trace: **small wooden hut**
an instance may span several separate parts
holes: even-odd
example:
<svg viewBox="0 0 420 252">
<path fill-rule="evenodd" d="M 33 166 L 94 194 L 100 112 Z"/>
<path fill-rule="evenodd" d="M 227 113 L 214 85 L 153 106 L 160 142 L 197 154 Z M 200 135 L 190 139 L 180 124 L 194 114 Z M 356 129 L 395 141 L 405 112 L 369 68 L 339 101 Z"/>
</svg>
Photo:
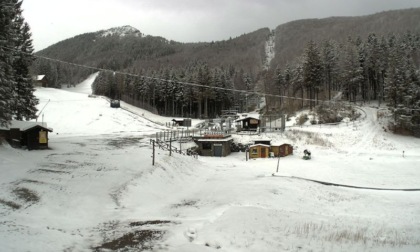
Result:
<svg viewBox="0 0 420 252">
<path fill-rule="evenodd" d="M 260 124 L 260 120 L 258 118 L 254 117 L 247 117 L 245 118 L 236 120 L 238 131 L 257 131 Z"/>
<path fill-rule="evenodd" d="M 34 86 L 41 87 L 48 87 L 48 81 L 46 75 L 35 75 L 37 76 L 33 76 L 33 80 Z"/>
<path fill-rule="evenodd" d="M 204 135 L 204 137 L 195 138 L 194 140 L 195 142 L 198 146 L 200 155 L 203 156 L 224 157 L 230 155 L 231 151 L 230 147 L 232 142 L 233 142 L 233 138 L 229 135 L 217 134 L 213 134 L 209 135 Z"/>
<path fill-rule="evenodd" d="M 178 126 L 191 127 L 191 119 L 189 118 L 176 118 L 172 119 L 173 125 L 171 126 Z"/>
<path fill-rule="evenodd" d="M 48 132 L 52 132 L 53 130 L 47 127 L 46 123 L 37 122 L 17 121 L 12 121 L 8 126 L 4 127 L 0 127 L 0 136 L 4 137 L 13 147 L 20 148 L 26 146 L 28 150 L 39 149 L 48 149 Z"/>
<path fill-rule="evenodd" d="M 270 145 L 260 144 L 254 144 L 249 147 L 249 157 L 252 158 L 268 158 L 269 156 L 270 149 Z"/>
<path fill-rule="evenodd" d="M 293 153 L 293 146 L 289 144 L 280 144 L 278 145 L 274 144 L 272 145 L 271 146 L 271 152 L 273 152 L 275 157 L 283 157 L 294 154 Z"/>
</svg>

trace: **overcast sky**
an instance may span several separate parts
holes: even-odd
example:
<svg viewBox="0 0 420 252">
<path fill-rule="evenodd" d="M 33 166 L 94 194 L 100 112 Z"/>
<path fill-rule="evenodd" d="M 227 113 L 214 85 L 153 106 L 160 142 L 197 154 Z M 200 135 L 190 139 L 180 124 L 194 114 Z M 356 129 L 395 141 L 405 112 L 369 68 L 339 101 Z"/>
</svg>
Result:
<svg viewBox="0 0 420 252">
<path fill-rule="evenodd" d="M 365 15 L 388 10 L 420 7 L 420 0 L 258 0 L 254 1 L 250 0 L 23 0 L 23 15 L 31 27 L 33 42 L 36 51 L 40 50 L 67 38 L 83 33 L 92 32 L 119 26 L 130 25 L 138 29 L 144 34 L 164 37 L 167 39 L 182 42 L 202 42 L 215 41 L 227 39 L 265 27 L 273 29 L 279 25 L 294 20 L 309 18 L 321 18 L 335 16 L 354 16 Z"/>
</svg>

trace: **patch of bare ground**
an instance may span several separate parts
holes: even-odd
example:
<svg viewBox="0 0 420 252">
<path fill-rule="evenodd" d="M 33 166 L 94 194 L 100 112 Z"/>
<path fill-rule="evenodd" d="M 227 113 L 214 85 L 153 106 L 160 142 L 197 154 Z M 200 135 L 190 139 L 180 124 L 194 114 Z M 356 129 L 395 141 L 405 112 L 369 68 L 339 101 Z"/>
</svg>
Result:
<svg viewBox="0 0 420 252">
<path fill-rule="evenodd" d="M 21 187 L 16 187 L 12 192 L 20 199 L 28 203 L 35 203 L 39 201 L 40 199 L 40 198 L 36 192 L 31 190 L 27 188 Z"/>
<path fill-rule="evenodd" d="M 125 137 L 123 138 L 109 139 L 107 143 L 107 145 L 114 147 L 119 149 L 119 148 L 131 146 L 138 145 L 143 138 L 133 137 L 134 138 L 129 137 Z"/>
<path fill-rule="evenodd" d="M 165 226 L 179 223 L 167 220 L 148 220 L 146 221 L 137 221 L 128 223 L 122 223 L 118 221 L 112 221 L 104 223 L 96 230 L 100 232 L 103 239 L 102 244 L 97 246 L 91 247 L 92 251 L 148 251 L 161 248 L 162 244 L 161 241 L 163 240 L 166 233 Z"/>
<path fill-rule="evenodd" d="M 22 184 L 26 183 L 33 184 L 45 184 L 45 182 L 43 182 L 36 180 L 27 179 L 23 179 L 21 180 L 16 184 Z"/>
<path fill-rule="evenodd" d="M 180 203 L 176 204 L 172 204 L 171 207 L 172 208 L 189 207 L 194 207 L 198 208 L 198 206 L 197 205 L 199 201 L 197 200 L 184 200 Z"/>
<path fill-rule="evenodd" d="M 15 210 L 22 208 L 20 207 L 22 206 L 14 202 L 1 199 L 0 200 L 0 204 L 7 206 Z"/>
<path fill-rule="evenodd" d="M 125 234 L 122 236 L 113 240 L 106 242 L 99 246 L 92 248 L 93 251 L 110 251 L 108 250 L 117 251 L 139 251 L 152 250 L 154 247 L 154 241 L 161 240 L 166 232 L 159 230 L 139 230 Z"/>
<path fill-rule="evenodd" d="M 41 168 L 41 169 L 34 170 L 37 172 L 54 173 L 63 174 L 68 174 L 71 172 L 63 171 L 49 169 L 45 169 Z"/>
<path fill-rule="evenodd" d="M 131 228 L 132 227 L 141 226 L 154 225 L 169 224 L 173 223 L 173 222 L 165 220 L 154 220 L 150 221 L 142 221 L 134 222 L 130 223 Z"/>
</svg>

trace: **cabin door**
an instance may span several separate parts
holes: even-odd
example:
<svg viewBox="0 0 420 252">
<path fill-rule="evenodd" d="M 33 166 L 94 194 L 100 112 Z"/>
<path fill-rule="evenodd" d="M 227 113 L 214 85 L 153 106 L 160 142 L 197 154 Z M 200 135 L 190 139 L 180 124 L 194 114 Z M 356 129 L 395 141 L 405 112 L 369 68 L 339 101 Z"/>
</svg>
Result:
<svg viewBox="0 0 420 252">
<path fill-rule="evenodd" d="M 223 146 L 221 145 L 214 145 L 214 156 L 217 157 L 222 157 L 223 150 Z"/>
<path fill-rule="evenodd" d="M 265 158 L 267 154 L 266 153 L 266 149 L 265 148 L 261 148 L 261 158 Z"/>
</svg>

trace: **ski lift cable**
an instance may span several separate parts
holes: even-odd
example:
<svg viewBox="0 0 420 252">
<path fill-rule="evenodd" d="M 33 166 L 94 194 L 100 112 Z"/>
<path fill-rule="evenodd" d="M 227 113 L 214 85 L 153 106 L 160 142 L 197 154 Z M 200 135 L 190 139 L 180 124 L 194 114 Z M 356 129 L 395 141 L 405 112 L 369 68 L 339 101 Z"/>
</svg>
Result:
<svg viewBox="0 0 420 252">
<path fill-rule="evenodd" d="M 281 95 L 271 94 L 261 92 L 245 90 L 240 90 L 232 88 L 217 87 L 213 86 L 208 86 L 201 84 L 189 82 L 170 80 L 161 78 L 153 77 L 142 75 L 118 71 L 102 68 L 85 65 L 61 60 L 43 56 L 38 55 L 34 55 L 31 53 L 19 51 L 22 53 L 28 54 L 38 58 L 44 59 L 50 61 L 57 62 L 78 67 L 94 70 L 98 71 L 109 72 L 113 74 L 117 74 L 134 77 L 138 77 L 146 79 L 164 82 L 168 82 L 177 84 L 187 86 L 202 88 L 227 91 L 245 94 L 252 94 L 260 96 L 289 99 L 294 100 L 307 101 L 311 101 L 323 103 L 339 103 L 344 104 L 351 105 L 351 103 L 346 101 L 332 100 L 328 100 L 312 99 Z M 14 51 L 18 51 L 16 49 L 4 46 L 0 46 L 1 48 Z M 417 108 L 412 110 L 418 110 Z"/>
<path fill-rule="evenodd" d="M 98 71 L 109 72 L 113 74 L 117 74 L 134 77 L 138 77 L 146 79 L 164 82 L 168 82 L 186 86 L 190 86 L 194 87 L 211 89 L 218 90 L 228 91 L 233 92 L 247 94 L 252 94 L 260 96 L 265 96 L 279 98 L 298 100 L 305 101 L 313 101 L 329 103 L 347 103 L 342 101 L 328 100 L 320 100 L 304 98 L 288 96 L 272 94 L 261 92 L 245 90 L 240 90 L 232 88 L 217 87 L 213 86 L 208 86 L 201 84 L 189 82 L 171 80 L 160 78 L 147 76 L 143 75 L 135 74 L 107 69 L 103 68 L 89 66 L 70 62 L 60 60 L 42 56 L 35 55 L 35 57 L 70 65 L 83 68 L 94 70 Z"/>
</svg>

